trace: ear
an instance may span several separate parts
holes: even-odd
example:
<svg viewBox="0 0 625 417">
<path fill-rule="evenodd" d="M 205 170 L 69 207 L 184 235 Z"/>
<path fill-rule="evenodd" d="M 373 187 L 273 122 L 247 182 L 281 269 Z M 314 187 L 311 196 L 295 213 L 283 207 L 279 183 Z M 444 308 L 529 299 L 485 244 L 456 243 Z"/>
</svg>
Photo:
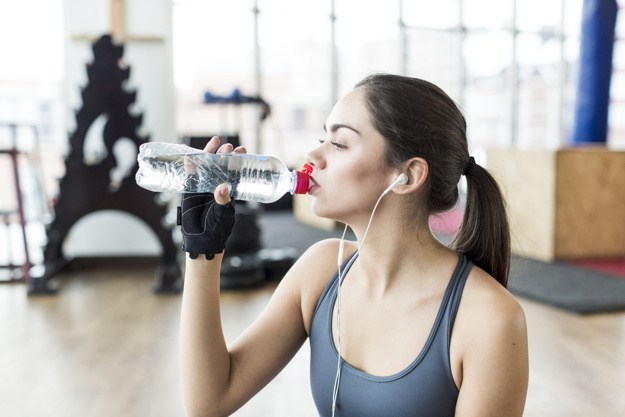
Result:
<svg viewBox="0 0 625 417">
<path fill-rule="evenodd" d="M 404 169 L 404 174 L 409 178 L 406 184 L 397 186 L 395 191 L 404 194 L 410 193 L 422 188 L 428 178 L 429 172 L 428 162 L 424 159 L 419 157 L 415 157 L 408 160 L 403 163 Z"/>
</svg>

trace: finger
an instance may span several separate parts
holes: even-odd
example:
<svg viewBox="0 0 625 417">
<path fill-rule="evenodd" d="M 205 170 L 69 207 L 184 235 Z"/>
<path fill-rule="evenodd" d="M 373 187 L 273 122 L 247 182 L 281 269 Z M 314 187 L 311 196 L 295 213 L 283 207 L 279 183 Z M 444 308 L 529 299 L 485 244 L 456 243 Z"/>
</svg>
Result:
<svg viewBox="0 0 625 417">
<path fill-rule="evenodd" d="M 215 153 L 219 147 L 220 143 L 220 140 L 218 136 L 213 136 L 209 142 L 206 145 L 203 150 L 204 151 L 210 153 Z"/>
<path fill-rule="evenodd" d="M 247 153 L 247 150 L 245 146 L 239 146 L 234 149 L 235 154 L 236 153 L 243 153 L 243 154 Z"/>
<path fill-rule="evenodd" d="M 229 203 L 231 200 L 229 193 L 229 188 L 228 184 L 224 183 L 222 184 L 221 184 L 217 187 L 216 188 L 214 192 L 214 197 L 216 202 L 221 205 L 225 205 Z"/>
<path fill-rule="evenodd" d="M 189 175 L 195 174 L 197 169 L 197 164 L 190 155 L 185 155 L 183 158 L 183 165 L 185 173 Z"/>
<path fill-rule="evenodd" d="M 217 153 L 231 153 L 233 150 L 233 145 L 229 143 L 227 143 L 223 145 L 218 149 Z"/>
</svg>

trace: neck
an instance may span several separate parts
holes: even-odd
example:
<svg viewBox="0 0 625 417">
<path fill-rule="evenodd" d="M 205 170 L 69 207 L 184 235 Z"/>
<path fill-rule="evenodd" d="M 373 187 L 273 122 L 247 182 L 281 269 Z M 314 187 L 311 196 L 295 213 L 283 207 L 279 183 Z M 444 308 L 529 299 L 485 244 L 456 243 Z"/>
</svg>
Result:
<svg viewBox="0 0 625 417">
<path fill-rule="evenodd" d="M 376 293 L 382 294 L 399 285 L 421 283 L 438 275 L 430 272 L 440 267 L 443 261 L 449 260 L 456 255 L 448 248 L 439 242 L 430 231 L 427 216 L 419 216 L 423 219 L 412 217 L 410 221 L 405 221 L 381 212 L 376 214 L 365 237 L 367 223 L 360 224 L 354 227 L 354 231 L 358 239 L 357 243 L 360 250 L 358 259 L 354 266 L 358 276 L 366 286 Z"/>
</svg>

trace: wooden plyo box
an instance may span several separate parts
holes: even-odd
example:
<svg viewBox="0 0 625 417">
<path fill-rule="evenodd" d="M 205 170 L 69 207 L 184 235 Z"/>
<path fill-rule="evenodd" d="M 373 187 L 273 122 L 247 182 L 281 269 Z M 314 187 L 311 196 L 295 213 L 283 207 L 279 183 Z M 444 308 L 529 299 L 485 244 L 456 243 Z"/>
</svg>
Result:
<svg viewBox="0 0 625 417">
<path fill-rule="evenodd" d="M 591 259 L 625 257 L 625 151 L 610 150 L 602 147 L 581 147 L 554 150 L 504 149 L 489 149 L 487 153 L 487 167 L 499 182 L 508 204 L 512 239 L 512 250 L 516 255 L 547 261 L 570 259 Z"/>
</svg>

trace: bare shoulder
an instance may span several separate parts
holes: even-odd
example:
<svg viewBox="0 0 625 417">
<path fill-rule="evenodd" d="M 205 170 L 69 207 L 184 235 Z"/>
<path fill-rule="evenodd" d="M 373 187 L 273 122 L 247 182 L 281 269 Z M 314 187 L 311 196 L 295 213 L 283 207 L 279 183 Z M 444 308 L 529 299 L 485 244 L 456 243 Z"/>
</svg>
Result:
<svg viewBox="0 0 625 417">
<path fill-rule="evenodd" d="M 300 285 L 307 287 L 319 281 L 316 277 L 324 277 L 335 272 L 337 265 L 337 256 L 339 244 L 339 239 L 325 239 L 310 246 L 298 259 L 284 278 L 295 281 Z"/>
<path fill-rule="evenodd" d="M 478 339 L 486 342 L 502 338 L 524 338 L 526 331 L 525 315 L 519 302 L 511 293 L 481 268 L 474 266 L 466 282 L 461 301 L 456 322 L 459 331 L 461 331 L 467 336 L 468 346 L 477 346 L 473 343 Z"/>
<path fill-rule="evenodd" d="M 493 415 L 522 416 L 527 389 L 529 371 L 527 333 L 525 317 L 522 307 L 512 294 L 487 273 L 479 268 L 474 266 L 465 285 L 452 335 L 452 361 L 455 378 L 460 388 L 456 416 Z"/>
<path fill-rule="evenodd" d="M 505 318 L 512 319 L 516 319 L 523 315 L 523 311 L 517 299 L 505 288 L 489 274 L 477 266 L 474 266 L 466 282 L 462 299 L 465 304 L 465 309 L 467 313 L 479 317 L 485 315 L 491 317 L 495 315 Z"/>
<path fill-rule="evenodd" d="M 339 239 L 325 239 L 314 244 L 307 249 L 300 257 L 285 276 L 284 280 L 286 284 L 290 286 L 299 293 L 302 310 L 302 315 L 307 332 L 308 331 L 317 302 L 325 287 L 337 271 L 337 258 L 339 247 Z M 353 242 L 346 242 L 344 251 L 347 257 L 354 252 L 355 246 Z"/>
</svg>

